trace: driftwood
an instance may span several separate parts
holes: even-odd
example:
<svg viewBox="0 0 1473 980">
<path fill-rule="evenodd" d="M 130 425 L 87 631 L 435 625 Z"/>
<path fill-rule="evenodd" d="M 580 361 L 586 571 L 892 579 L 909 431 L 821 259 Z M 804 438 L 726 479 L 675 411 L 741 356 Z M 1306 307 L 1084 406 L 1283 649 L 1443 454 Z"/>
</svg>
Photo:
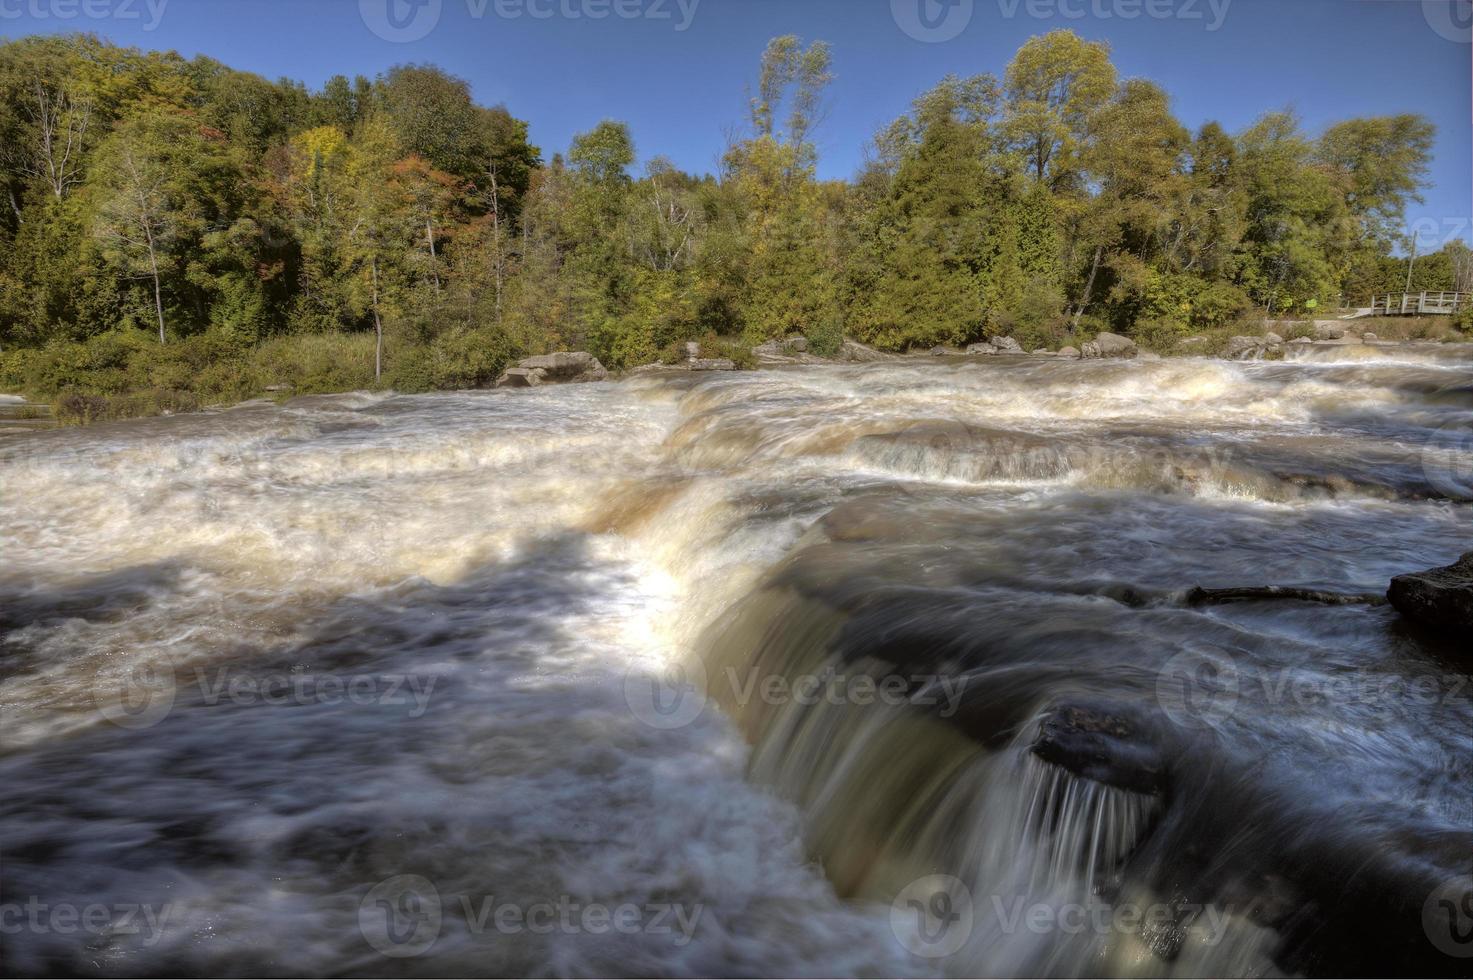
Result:
<svg viewBox="0 0 1473 980">
<path fill-rule="evenodd" d="M 1192 588 L 1185 594 L 1185 603 L 1189 606 L 1209 605 L 1243 601 L 1278 600 L 1291 600 L 1333 605 L 1384 605 L 1387 601 L 1386 595 L 1349 593 L 1279 586 L 1254 586 L 1219 589 Z"/>
</svg>

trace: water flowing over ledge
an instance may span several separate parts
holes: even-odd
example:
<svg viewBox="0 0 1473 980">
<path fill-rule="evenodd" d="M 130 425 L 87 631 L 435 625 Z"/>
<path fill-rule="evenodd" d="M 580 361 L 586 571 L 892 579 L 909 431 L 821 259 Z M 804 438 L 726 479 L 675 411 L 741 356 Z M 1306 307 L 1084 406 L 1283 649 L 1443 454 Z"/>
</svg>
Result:
<svg viewBox="0 0 1473 980">
<path fill-rule="evenodd" d="M 1466 650 L 1402 624 L 1388 607 L 1249 603 L 1199 608 L 1157 600 L 1187 588 L 1270 584 L 1374 594 L 1396 573 L 1446 563 L 1473 543 L 1473 362 L 1453 350 L 1263 364 L 1213 362 L 882 364 L 444 396 L 345 395 L 15 437 L 0 443 L 0 694 L 7 738 L 0 759 L 0 905 L 106 906 L 105 928 L 33 928 L 4 937 L 7 974 L 616 975 L 1222 975 L 1359 972 L 1382 962 L 1453 971 L 1423 930 L 1424 902 L 1466 870 L 1473 837 L 1473 701 Z M 640 909 L 641 928 L 598 930 L 576 914 L 548 932 L 498 926 L 480 911 L 508 904 Z M 941 947 L 925 916 L 961 914 L 967 926 Z M 1166 914 L 1127 923 L 1130 908 Z"/>
</svg>

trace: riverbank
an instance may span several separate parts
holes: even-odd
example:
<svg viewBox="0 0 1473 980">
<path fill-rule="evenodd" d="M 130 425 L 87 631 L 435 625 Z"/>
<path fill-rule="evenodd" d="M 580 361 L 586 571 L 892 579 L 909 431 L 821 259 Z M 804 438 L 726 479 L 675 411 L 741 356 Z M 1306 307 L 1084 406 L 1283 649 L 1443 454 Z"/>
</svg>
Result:
<svg viewBox="0 0 1473 980">
<path fill-rule="evenodd" d="M 454 331 L 429 344 L 392 344 L 387 347 L 381 376 L 375 380 L 374 338 L 367 334 L 325 334 L 279 337 L 251 346 L 211 332 L 162 346 L 140 331 L 120 331 L 87 340 L 0 353 L 0 389 L 28 401 L 32 425 L 74 425 L 115 419 L 175 414 L 262 398 L 280 400 L 297 395 L 383 390 L 411 393 L 492 387 L 520 362 L 502 335 L 493 331 Z M 1017 356 L 1088 357 L 1102 337 L 1112 338 L 1101 356 L 1194 357 L 1271 360 L 1317 346 L 1462 343 L 1471 338 L 1444 318 L 1378 318 L 1343 321 L 1244 321 L 1213 331 L 1171 336 L 1063 335 L 1057 347 L 1027 349 L 1007 336 L 991 336 L 963 348 L 940 347 L 888 352 L 846 338 L 832 351 L 798 334 L 754 346 L 735 338 L 708 337 L 669 346 L 657 362 L 609 374 L 615 378 L 674 370 L 746 370 L 784 365 L 900 361 L 930 357 Z"/>
</svg>

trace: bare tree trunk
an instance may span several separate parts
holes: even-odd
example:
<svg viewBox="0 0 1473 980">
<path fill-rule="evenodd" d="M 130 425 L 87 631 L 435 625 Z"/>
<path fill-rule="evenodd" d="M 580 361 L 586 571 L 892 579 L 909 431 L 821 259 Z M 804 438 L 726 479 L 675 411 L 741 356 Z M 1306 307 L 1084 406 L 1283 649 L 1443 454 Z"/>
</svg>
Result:
<svg viewBox="0 0 1473 980">
<path fill-rule="evenodd" d="M 431 261 L 431 274 L 437 295 L 441 288 L 441 281 L 438 273 L 436 249 L 432 221 L 428 216 L 426 222 L 427 239 Z"/>
<path fill-rule="evenodd" d="M 492 214 L 495 251 L 494 263 L 495 279 L 495 314 L 498 327 L 502 321 L 503 284 L 504 270 L 503 245 L 499 219 L 499 187 L 493 167 L 490 173 L 492 200 Z"/>
<path fill-rule="evenodd" d="M 162 344 L 166 343 L 165 321 L 162 307 L 160 279 L 156 255 L 154 240 L 149 222 L 145 221 L 143 225 L 145 233 L 153 281 L 160 342 Z"/>
<path fill-rule="evenodd" d="M 383 334 L 379 308 L 379 301 L 377 263 L 377 259 L 375 255 L 371 261 L 371 270 L 372 290 L 371 295 L 376 337 L 375 352 L 375 384 L 380 383 L 381 377 Z"/>
<path fill-rule="evenodd" d="M 1103 246 L 1097 246 L 1093 261 L 1090 275 L 1087 281 L 1085 290 L 1074 315 L 1072 327 L 1077 331 L 1082 317 L 1088 304 L 1095 280 L 1102 255 Z"/>
</svg>

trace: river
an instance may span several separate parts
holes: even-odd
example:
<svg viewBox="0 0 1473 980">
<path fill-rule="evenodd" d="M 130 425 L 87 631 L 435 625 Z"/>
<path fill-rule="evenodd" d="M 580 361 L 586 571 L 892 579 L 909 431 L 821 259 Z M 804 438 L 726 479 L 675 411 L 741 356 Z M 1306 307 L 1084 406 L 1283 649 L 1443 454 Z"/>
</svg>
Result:
<svg viewBox="0 0 1473 980">
<path fill-rule="evenodd" d="M 1236 976 L 1456 967 L 1424 929 L 1424 912 L 1473 870 L 1473 661 L 1459 645 L 1404 624 L 1387 605 L 1272 601 L 1192 605 L 1186 589 L 1270 585 L 1380 594 L 1393 574 L 1447 564 L 1473 545 L 1473 361 L 1463 347 L 1317 348 L 1288 362 L 926 360 L 419 396 L 346 394 L 73 429 L 8 434 L 0 444 L 0 969 L 11 975 L 1043 975 Z"/>
</svg>

